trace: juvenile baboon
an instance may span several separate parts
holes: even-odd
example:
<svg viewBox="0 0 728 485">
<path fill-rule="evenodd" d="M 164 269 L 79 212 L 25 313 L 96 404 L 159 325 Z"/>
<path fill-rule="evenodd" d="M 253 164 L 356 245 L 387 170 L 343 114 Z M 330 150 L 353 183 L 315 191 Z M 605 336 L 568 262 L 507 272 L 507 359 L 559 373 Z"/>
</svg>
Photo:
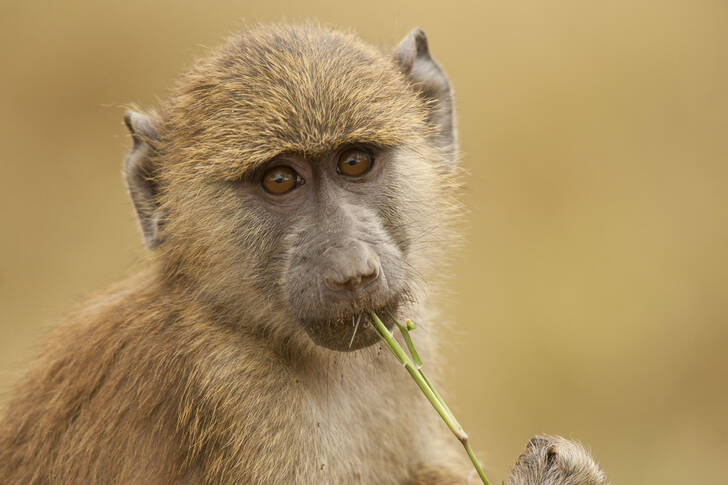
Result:
<svg viewBox="0 0 728 485">
<path fill-rule="evenodd" d="M 448 80 L 429 53 L 424 32 L 414 29 L 392 53 L 376 49 L 347 34 L 312 25 L 257 27 L 233 37 L 184 75 L 158 113 L 129 111 L 124 118 L 134 141 L 123 171 L 151 260 L 146 270 L 95 298 L 57 330 L 38 363 L 17 389 L 0 425 L 0 482 L 4 484 L 159 484 L 182 483 L 239 484 L 463 484 L 471 468 L 458 444 L 394 358 L 383 350 L 363 311 L 410 317 L 421 324 L 414 337 L 427 363 L 436 361 L 434 309 L 427 307 L 428 281 L 441 263 L 457 210 L 455 165 L 457 156 L 452 97 Z M 518 463 L 509 485 L 604 484 L 602 473 L 578 445 L 556 438 L 533 438 Z"/>
</svg>

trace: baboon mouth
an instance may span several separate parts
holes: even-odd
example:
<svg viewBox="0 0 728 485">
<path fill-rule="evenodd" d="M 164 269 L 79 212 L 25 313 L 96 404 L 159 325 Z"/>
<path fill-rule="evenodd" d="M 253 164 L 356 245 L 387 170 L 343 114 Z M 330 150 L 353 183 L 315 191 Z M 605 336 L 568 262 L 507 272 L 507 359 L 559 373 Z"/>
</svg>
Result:
<svg viewBox="0 0 728 485">
<path fill-rule="evenodd" d="M 376 343 L 379 339 L 369 315 L 370 309 L 380 316 L 387 327 L 391 329 L 394 323 L 389 316 L 395 315 L 399 306 L 399 299 L 394 299 L 387 303 L 365 309 L 343 312 L 334 318 L 326 319 L 306 319 L 302 321 L 302 325 L 311 339 L 318 345 L 332 350 L 343 351 L 351 351 L 363 348 Z"/>
</svg>

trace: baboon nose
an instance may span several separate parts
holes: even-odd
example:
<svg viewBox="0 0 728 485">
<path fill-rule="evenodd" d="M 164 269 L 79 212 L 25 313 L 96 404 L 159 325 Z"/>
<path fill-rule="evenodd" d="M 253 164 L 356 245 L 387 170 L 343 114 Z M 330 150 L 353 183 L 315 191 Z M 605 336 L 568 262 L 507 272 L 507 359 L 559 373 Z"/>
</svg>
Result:
<svg viewBox="0 0 728 485">
<path fill-rule="evenodd" d="M 345 272 L 330 272 L 324 276 L 324 283 L 329 289 L 337 292 L 348 291 L 352 291 L 365 287 L 379 279 L 380 270 L 379 265 L 372 262 L 361 268 L 350 268 Z"/>
<path fill-rule="evenodd" d="M 337 292 L 348 291 L 352 291 L 365 287 L 379 279 L 380 273 L 379 265 L 373 265 L 362 271 L 356 270 L 344 275 L 328 275 L 324 276 L 324 284 L 330 289 Z"/>
<path fill-rule="evenodd" d="M 322 264 L 324 270 L 321 275 L 324 285 L 338 297 L 346 299 L 358 296 L 361 291 L 374 292 L 378 287 L 377 281 L 383 279 L 381 263 L 377 253 L 367 244 L 358 240 L 347 240 L 326 249 L 322 255 L 323 259 Z"/>
</svg>

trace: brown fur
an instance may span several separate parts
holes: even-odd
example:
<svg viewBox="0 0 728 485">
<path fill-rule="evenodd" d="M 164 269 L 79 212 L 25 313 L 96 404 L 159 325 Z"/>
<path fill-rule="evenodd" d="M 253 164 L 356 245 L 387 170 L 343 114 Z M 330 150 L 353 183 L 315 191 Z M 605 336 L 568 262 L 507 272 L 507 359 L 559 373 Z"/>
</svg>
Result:
<svg viewBox="0 0 728 485">
<path fill-rule="evenodd" d="M 19 386 L 0 424 L 0 482 L 12 484 L 139 483 L 289 483 L 438 484 L 463 483 L 470 469 L 461 449 L 399 364 L 378 343 L 344 354 L 314 345 L 287 309 L 283 290 L 292 287 L 299 240 L 305 240 L 307 225 L 284 234 L 279 227 L 295 227 L 297 214 L 282 222 L 254 209 L 254 201 L 241 192 L 239 181 L 269 159 L 288 152 L 313 160 L 353 141 L 381 147 L 392 171 L 367 198 L 367 205 L 352 220 L 382 222 L 370 236 L 391 253 L 388 270 L 402 297 L 399 311 L 421 323 L 414 337 L 424 359 L 436 370 L 434 310 L 425 306 L 434 268 L 440 268 L 456 210 L 454 161 L 457 151 L 453 128 L 451 92 L 445 76 L 430 57 L 423 32 L 415 30 L 393 54 L 370 47 L 353 36 L 310 26 L 261 26 L 234 37 L 184 75 L 158 114 L 126 116 L 135 143 L 126 165 L 127 182 L 147 244 L 153 249 L 148 269 L 95 298 L 56 331 L 38 363 Z"/>
</svg>

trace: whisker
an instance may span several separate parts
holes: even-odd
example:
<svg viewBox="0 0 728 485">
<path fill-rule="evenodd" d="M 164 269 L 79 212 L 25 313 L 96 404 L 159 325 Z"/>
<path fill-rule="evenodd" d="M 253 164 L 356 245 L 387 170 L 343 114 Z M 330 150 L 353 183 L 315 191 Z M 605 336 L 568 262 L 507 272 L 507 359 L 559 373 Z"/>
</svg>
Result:
<svg viewBox="0 0 728 485">
<path fill-rule="evenodd" d="M 358 317 L 355 324 L 353 333 L 349 344 L 349 349 L 352 345 L 356 334 L 358 329 L 359 323 L 361 319 L 361 313 L 359 313 Z M 354 318 L 352 315 L 352 323 L 354 323 Z"/>
</svg>

